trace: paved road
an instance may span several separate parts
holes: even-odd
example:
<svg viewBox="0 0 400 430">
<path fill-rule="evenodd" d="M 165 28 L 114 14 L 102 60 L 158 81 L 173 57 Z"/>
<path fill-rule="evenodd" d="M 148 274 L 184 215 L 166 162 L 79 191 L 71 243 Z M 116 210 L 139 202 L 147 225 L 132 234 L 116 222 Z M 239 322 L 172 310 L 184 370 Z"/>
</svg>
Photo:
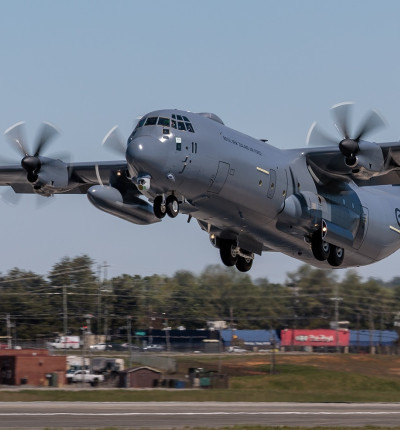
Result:
<svg viewBox="0 0 400 430">
<path fill-rule="evenodd" d="M 261 403 L 179 402 L 146 402 L 134 403 L 122 402 L 118 403 L 104 402 L 99 403 L 85 402 L 0 402 L 0 428 L 37 429 L 48 427 L 65 428 L 100 428 L 105 427 L 165 429 L 199 425 L 213 427 L 240 424 L 258 425 L 315 426 L 363 426 L 367 425 L 384 426 L 400 426 L 400 403 L 380 404 L 327 403 L 322 404 L 282 403 Z"/>
</svg>

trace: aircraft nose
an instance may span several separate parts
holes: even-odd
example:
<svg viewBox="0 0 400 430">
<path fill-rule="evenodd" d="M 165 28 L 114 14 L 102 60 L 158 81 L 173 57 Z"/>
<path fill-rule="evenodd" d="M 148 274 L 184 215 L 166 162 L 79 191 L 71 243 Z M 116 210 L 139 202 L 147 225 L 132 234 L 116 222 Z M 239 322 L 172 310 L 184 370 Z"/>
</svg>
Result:
<svg viewBox="0 0 400 430">
<path fill-rule="evenodd" d="M 156 174 L 161 171 L 166 161 L 165 146 L 162 142 L 150 136 L 141 136 L 131 141 L 127 146 L 126 155 L 127 162 L 138 172 L 145 172 L 150 174 L 154 177 L 159 175 Z"/>
</svg>

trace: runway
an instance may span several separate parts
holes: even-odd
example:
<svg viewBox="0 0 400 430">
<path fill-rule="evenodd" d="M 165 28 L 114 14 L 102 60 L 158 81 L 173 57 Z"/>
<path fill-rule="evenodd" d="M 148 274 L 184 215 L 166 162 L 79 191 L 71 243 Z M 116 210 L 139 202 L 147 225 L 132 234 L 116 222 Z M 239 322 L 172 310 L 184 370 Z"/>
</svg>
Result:
<svg viewBox="0 0 400 430">
<path fill-rule="evenodd" d="M 363 404 L 353 403 L 323 403 L 319 404 L 295 403 L 255 403 L 237 402 L 233 403 L 211 402 L 123 402 L 119 403 L 105 402 L 98 403 L 90 402 L 0 402 L 0 429 L 42 429 L 46 427 L 67 428 L 101 428 L 109 426 L 120 428 L 139 428 L 158 429 L 181 428 L 187 426 L 217 427 L 239 424 L 257 425 L 302 426 L 312 427 L 317 426 L 345 426 L 349 427 L 370 425 L 379 426 L 400 426 L 400 403 Z"/>
</svg>

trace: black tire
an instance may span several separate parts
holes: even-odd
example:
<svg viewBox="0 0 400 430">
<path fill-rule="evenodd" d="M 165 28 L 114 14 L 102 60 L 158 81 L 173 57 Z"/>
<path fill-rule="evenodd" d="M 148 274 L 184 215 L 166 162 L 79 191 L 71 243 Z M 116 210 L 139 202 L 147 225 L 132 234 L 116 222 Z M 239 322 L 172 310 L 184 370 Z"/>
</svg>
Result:
<svg viewBox="0 0 400 430">
<path fill-rule="evenodd" d="M 236 264 L 236 268 L 241 272 L 248 272 L 251 268 L 253 263 L 253 259 L 251 258 L 247 258 L 241 257 L 239 256 L 237 261 Z"/>
<path fill-rule="evenodd" d="M 320 261 L 326 261 L 330 254 L 330 248 L 331 248 L 330 244 L 322 240 L 321 230 L 317 230 L 312 236 L 311 242 L 312 252 L 315 258 Z"/>
<path fill-rule="evenodd" d="M 338 267 L 342 264 L 344 257 L 344 249 L 340 247 L 335 246 L 331 246 L 330 252 L 328 257 L 327 260 L 330 265 L 334 267 Z"/>
<path fill-rule="evenodd" d="M 162 196 L 157 196 L 154 200 L 153 204 L 153 208 L 154 214 L 157 218 L 161 219 L 165 217 L 166 213 L 166 205 L 163 204 L 163 200 Z"/>
<path fill-rule="evenodd" d="M 171 195 L 167 197 L 166 202 L 166 211 L 168 215 L 172 218 L 175 218 L 179 213 L 179 205 L 178 201 L 176 197 L 172 195 Z"/>
<path fill-rule="evenodd" d="M 220 239 L 220 256 L 222 261 L 225 266 L 231 267 L 235 265 L 237 265 L 236 264 L 238 260 L 238 256 L 236 252 L 236 243 L 233 241 L 224 239 Z"/>
</svg>

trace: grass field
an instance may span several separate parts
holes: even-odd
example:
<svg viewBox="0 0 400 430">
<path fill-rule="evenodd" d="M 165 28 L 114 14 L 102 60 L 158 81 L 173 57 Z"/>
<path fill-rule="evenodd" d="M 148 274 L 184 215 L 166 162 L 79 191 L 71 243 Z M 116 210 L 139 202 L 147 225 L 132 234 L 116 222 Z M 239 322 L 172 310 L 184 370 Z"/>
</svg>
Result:
<svg viewBox="0 0 400 430">
<path fill-rule="evenodd" d="M 270 374 L 271 364 L 269 355 L 248 354 L 232 356 L 183 356 L 178 359 L 178 374 L 167 376 L 182 380 L 189 367 L 202 367 L 212 370 L 219 370 L 229 375 L 230 383 L 229 389 L 201 389 L 197 390 L 171 389 L 138 390 L 89 388 L 81 389 L 65 387 L 67 389 L 38 389 L 0 390 L 0 401 L 147 401 L 206 401 L 295 402 L 400 402 L 400 357 L 380 355 L 346 355 L 328 354 L 301 355 L 279 354 L 276 358 L 276 374 Z"/>
<path fill-rule="evenodd" d="M 400 357 L 379 355 L 297 354 L 276 354 L 276 374 L 270 374 L 271 364 L 269 355 L 251 354 L 243 355 L 205 356 L 179 356 L 178 361 L 178 373 L 167 377 L 183 379 L 189 367 L 201 367 L 211 370 L 220 370 L 230 376 L 230 387 L 226 389 L 200 389 L 196 390 L 176 389 L 153 389 L 147 390 L 87 388 L 83 389 L 67 387 L 63 389 L 0 389 L 0 401 L 116 401 L 204 401 L 311 402 L 400 402 Z M 282 427 L 238 425 L 233 427 L 217 427 L 213 430 L 275 430 L 279 429 L 290 430 L 306 430 L 306 427 Z M 344 427 L 313 427 L 314 430 L 344 430 Z M 368 430 L 390 430 L 385 427 L 359 427 Z M 193 426 L 185 430 L 207 430 L 202 426 Z M 116 428 L 104 428 L 100 430 L 119 430 Z M 400 426 L 389 428 L 392 430 L 400 430 Z"/>
<path fill-rule="evenodd" d="M 225 426 L 212 429 L 208 427 L 192 427 L 188 428 L 186 427 L 182 430 L 279 430 L 310 430 L 310 427 L 290 427 L 282 426 L 278 427 L 266 426 L 244 426 L 239 425 L 235 426 Z M 368 427 L 361 427 L 366 430 L 400 430 L 400 427 L 376 427 L 366 426 Z M 346 428 L 340 427 L 313 427 L 312 430 L 343 430 Z M 98 430 L 120 430 L 119 428 L 113 427 L 105 427 L 107 428 L 97 429 Z M 48 429 L 43 430 L 64 430 L 62 429 L 46 428 Z M 73 429 L 76 430 L 91 430 L 89 429 Z M 130 430 L 125 427 L 124 430 Z M 139 430 L 137 429 L 130 429 L 132 430 Z M 143 430 L 148 430 L 147 428 Z"/>
</svg>

